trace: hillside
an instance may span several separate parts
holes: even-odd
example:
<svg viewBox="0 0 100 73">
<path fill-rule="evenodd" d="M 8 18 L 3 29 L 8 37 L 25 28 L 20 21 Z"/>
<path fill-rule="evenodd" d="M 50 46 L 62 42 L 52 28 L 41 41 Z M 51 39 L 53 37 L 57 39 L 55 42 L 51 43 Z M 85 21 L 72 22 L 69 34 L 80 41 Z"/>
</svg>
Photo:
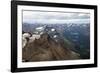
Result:
<svg viewBox="0 0 100 73">
<path fill-rule="evenodd" d="M 23 50 L 22 58 L 23 56 L 23 62 L 27 62 L 40 61 L 47 61 L 62 60 L 66 60 L 79 59 L 80 57 L 78 56 L 81 56 L 70 49 L 71 48 L 65 47 L 64 42 L 64 40 L 62 40 L 56 41 L 52 38 L 46 33 L 44 33 L 44 35 L 43 33 L 39 39 L 34 39 L 36 40 L 30 43 L 26 43 L 28 44 L 23 48 L 22 52 Z"/>
</svg>

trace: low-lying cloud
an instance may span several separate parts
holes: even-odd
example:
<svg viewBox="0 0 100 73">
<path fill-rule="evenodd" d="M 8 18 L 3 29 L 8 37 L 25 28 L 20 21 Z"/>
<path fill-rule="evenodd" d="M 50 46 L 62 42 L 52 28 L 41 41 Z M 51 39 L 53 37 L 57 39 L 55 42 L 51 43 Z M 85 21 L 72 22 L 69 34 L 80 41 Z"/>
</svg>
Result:
<svg viewBox="0 0 100 73">
<path fill-rule="evenodd" d="M 89 23 L 90 21 L 90 14 L 88 13 L 80 13 L 68 12 L 64 13 L 66 12 L 62 13 L 64 12 L 60 13 L 62 12 L 46 12 L 32 11 L 23 11 L 23 23 L 35 23 L 48 24 L 55 24 L 68 23 Z"/>
</svg>

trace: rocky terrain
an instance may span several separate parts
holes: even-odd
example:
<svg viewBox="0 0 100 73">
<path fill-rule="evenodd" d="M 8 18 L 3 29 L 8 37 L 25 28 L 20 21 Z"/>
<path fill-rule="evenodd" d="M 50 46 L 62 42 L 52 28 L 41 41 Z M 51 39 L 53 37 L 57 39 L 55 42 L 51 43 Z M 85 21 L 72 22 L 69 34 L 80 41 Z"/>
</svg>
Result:
<svg viewBox="0 0 100 73">
<path fill-rule="evenodd" d="M 82 22 L 78 23 L 73 23 L 59 24 L 36 24 L 32 23 L 34 24 L 27 23 L 23 23 L 23 26 L 22 27 L 24 32 L 30 32 L 31 34 L 38 33 L 42 34 L 44 32 L 48 32 L 48 34 L 51 38 L 52 37 L 53 40 L 58 41 L 60 38 L 60 40 L 64 40 L 64 46 L 65 44 L 67 48 L 71 49 L 71 50 L 80 54 L 80 58 L 83 59 L 90 59 L 90 23 L 85 23 Z M 50 30 L 51 28 L 51 32 Z M 41 31 L 42 29 L 42 33 Z"/>
<path fill-rule="evenodd" d="M 49 35 L 49 34 L 45 32 L 46 33 L 43 33 L 39 39 L 36 39 L 32 42 L 28 42 L 24 48 L 22 50 L 22 58 L 23 62 L 27 62 L 42 61 L 47 61 L 62 60 L 71 60 L 80 59 L 80 54 L 77 53 L 71 50 L 71 47 L 70 47 L 66 45 L 64 40 L 62 39 L 57 40 L 56 38 L 56 40 Z"/>
</svg>

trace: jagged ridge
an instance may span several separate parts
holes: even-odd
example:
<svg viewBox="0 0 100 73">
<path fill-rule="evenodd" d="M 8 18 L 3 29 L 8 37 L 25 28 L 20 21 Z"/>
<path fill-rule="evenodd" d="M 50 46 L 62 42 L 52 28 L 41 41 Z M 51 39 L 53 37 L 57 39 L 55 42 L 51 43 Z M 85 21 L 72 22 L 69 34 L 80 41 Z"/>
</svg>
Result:
<svg viewBox="0 0 100 73">
<path fill-rule="evenodd" d="M 26 43 L 28 44 L 24 47 L 26 48 L 23 48 L 23 55 L 22 53 L 23 60 L 24 62 L 29 61 L 27 62 L 40 61 L 47 61 L 62 60 L 66 60 L 79 59 L 80 57 L 78 56 L 80 55 L 72 51 L 67 47 L 65 47 L 64 42 L 64 40 L 57 41 L 57 42 L 51 37 L 50 36 L 48 33 L 43 33 L 39 39 L 34 39 L 36 40 L 30 43 Z"/>
</svg>

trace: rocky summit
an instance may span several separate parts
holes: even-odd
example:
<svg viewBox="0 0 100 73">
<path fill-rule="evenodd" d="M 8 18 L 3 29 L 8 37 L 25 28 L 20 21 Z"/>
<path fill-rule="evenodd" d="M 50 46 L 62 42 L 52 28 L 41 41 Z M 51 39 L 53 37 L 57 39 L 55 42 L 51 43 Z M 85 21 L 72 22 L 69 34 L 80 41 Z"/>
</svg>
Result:
<svg viewBox="0 0 100 73">
<path fill-rule="evenodd" d="M 71 50 L 71 47 L 67 44 L 70 42 L 66 42 L 64 39 L 60 39 L 62 38 L 56 31 L 56 29 L 52 28 L 49 29 L 49 27 L 47 31 L 47 29 L 45 30 L 46 32 L 41 31 L 44 33 L 41 34 L 39 39 L 36 39 L 32 42 L 28 42 L 24 48 L 22 50 L 22 60 L 23 62 L 27 62 L 42 61 L 48 61 L 63 60 L 71 60 L 80 59 L 80 54 L 77 53 Z"/>
</svg>

